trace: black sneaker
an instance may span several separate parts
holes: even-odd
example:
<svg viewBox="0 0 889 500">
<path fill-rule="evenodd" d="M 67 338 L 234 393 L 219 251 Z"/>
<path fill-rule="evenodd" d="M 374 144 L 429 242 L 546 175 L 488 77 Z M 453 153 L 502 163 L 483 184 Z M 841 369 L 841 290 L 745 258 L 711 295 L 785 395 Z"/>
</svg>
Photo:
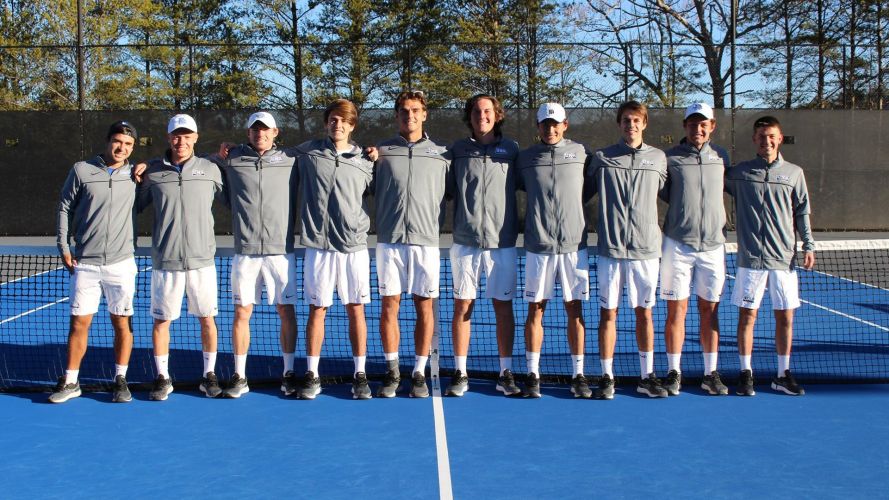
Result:
<svg viewBox="0 0 889 500">
<path fill-rule="evenodd" d="M 292 370 L 288 370 L 282 377 L 280 389 L 285 396 L 291 396 L 295 394 L 299 389 L 299 382 L 295 374 Z"/>
<path fill-rule="evenodd" d="M 401 380 L 398 362 L 396 359 L 392 361 L 387 361 L 387 371 L 384 376 L 382 384 L 378 391 L 377 395 L 378 397 L 389 398 L 395 397 L 400 387 Z"/>
<path fill-rule="evenodd" d="M 597 389 L 595 393 L 595 398 L 602 400 L 613 400 L 615 392 L 614 385 L 614 380 L 609 374 L 603 374 L 599 380 Z"/>
<path fill-rule="evenodd" d="M 116 375 L 113 382 L 113 390 L 112 401 L 118 403 L 124 403 L 132 401 L 132 395 L 128 387 L 126 379 L 123 375 Z"/>
<path fill-rule="evenodd" d="M 461 370 L 456 370 L 447 389 L 445 394 L 448 396 L 462 397 L 468 389 L 468 378 Z"/>
<path fill-rule="evenodd" d="M 735 393 L 742 396 L 754 396 L 756 393 L 754 388 L 755 382 L 751 370 L 743 370 L 740 372 L 738 386 Z"/>
<path fill-rule="evenodd" d="M 716 371 L 714 371 L 709 375 L 705 375 L 702 380 L 701 387 L 711 395 L 728 395 L 728 389 L 721 380 L 720 374 Z"/>
<path fill-rule="evenodd" d="M 67 400 L 81 396 L 82 392 L 78 381 L 71 384 L 66 384 L 66 376 L 62 375 L 59 379 L 57 384 L 48 399 L 49 402 L 54 403 L 62 403 L 67 401 Z"/>
<path fill-rule="evenodd" d="M 429 392 L 428 388 L 426 384 L 425 376 L 419 372 L 414 372 L 412 377 L 411 390 L 409 396 L 413 398 L 425 398 L 429 396 Z"/>
<path fill-rule="evenodd" d="M 519 396 L 523 395 L 521 389 L 516 385 L 514 376 L 510 369 L 505 369 L 498 379 L 496 390 L 503 393 L 507 397 Z"/>
<path fill-rule="evenodd" d="M 372 397 L 366 374 L 363 372 L 357 372 L 353 378 L 351 391 L 354 399 L 371 399 Z"/>
<path fill-rule="evenodd" d="M 587 378 L 582 374 L 578 374 L 572 379 L 571 386 L 571 393 L 574 394 L 575 398 L 581 398 L 588 399 L 592 397 L 592 391 L 589 386 Z"/>
<path fill-rule="evenodd" d="M 533 373 L 528 373 L 525 380 L 525 389 L 523 392 L 525 397 L 532 398 L 541 398 L 540 386 L 540 382 L 537 375 Z"/>
<path fill-rule="evenodd" d="M 320 378 L 316 376 L 314 372 L 310 371 L 306 371 L 304 378 L 303 387 L 300 389 L 299 394 L 300 399 L 313 400 L 321 391 L 321 387 Z"/>
<path fill-rule="evenodd" d="M 663 383 L 663 388 L 667 391 L 668 395 L 674 396 L 678 396 L 680 394 L 681 386 L 681 373 L 676 370 L 670 370 L 667 375 Z"/>
<path fill-rule="evenodd" d="M 640 379 L 637 385 L 637 392 L 652 398 L 663 398 L 668 396 L 668 392 L 663 386 L 660 380 L 656 377 L 654 373 L 652 373 L 646 378 Z"/>
<path fill-rule="evenodd" d="M 171 380 L 160 375 L 158 375 L 153 384 L 152 389 L 149 394 L 149 400 L 158 401 L 165 401 L 168 397 L 169 394 L 173 392 L 173 388 Z"/>
<path fill-rule="evenodd" d="M 790 395 L 798 396 L 805 395 L 805 390 L 797 383 L 789 370 L 785 370 L 783 377 L 776 377 L 772 379 L 771 388 L 774 390 Z"/>
<path fill-rule="evenodd" d="M 218 378 L 214 372 L 210 371 L 205 374 L 200 383 L 199 390 L 209 398 L 217 398 L 223 393 L 218 381 Z"/>
<path fill-rule="evenodd" d="M 247 378 L 246 377 L 242 378 L 238 373 L 234 373 L 230 380 L 229 387 L 224 390 L 224 395 L 229 398 L 239 398 L 250 391 Z"/>
</svg>

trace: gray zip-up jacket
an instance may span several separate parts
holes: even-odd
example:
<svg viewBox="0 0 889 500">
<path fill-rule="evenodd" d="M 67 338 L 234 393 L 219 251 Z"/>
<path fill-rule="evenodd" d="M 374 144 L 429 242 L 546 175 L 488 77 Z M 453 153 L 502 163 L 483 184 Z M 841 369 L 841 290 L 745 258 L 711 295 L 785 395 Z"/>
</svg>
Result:
<svg viewBox="0 0 889 500">
<path fill-rule="evenodd" d="M 155 269 L 173 271 L 197 269 L 213 265 L 216 247 L 214 231 L 214 220 L 211 208 L 215 198 L 223 202 L 224 194 L 220 169 L 211 161 L 193 156 L 183 164 L 180 173 L 170 162 L 168 157 L 150 160 L 138 190 L 137 205 L 140 212 L 150 204 L 154 205 L 152 264 Z"/>
<path fill-rule="evenodd" d="M 273 148 L 261 155 L 248 143 L 231 149 L 226 160 L 210 157 L 221 167 L 226 193 L 226 204 L 230 206 L 232 213 L 232 228 L 236 253 L 244 255 L 279 255 L 292 252 L 294 247 L 296 170 L 294 157 L 286 151 Z"/>
<path fill-rule="evenodd" d="M 667 151 L 667 178 L 662 197 L 669 205 L 664 222 L 664 234 L 676 241 L 690 246 L 696 251 L 709 251 L 724 245 L 726 216 L 723 198 L 725 174 L 730 165 L 728 153 L 724 149 L 709 142 L 703 145 L 700 150 L 683 140 L 680 144 Z"/>
<path fill-rule="evenodd" d="M 802 168 L 785 160 L 780 156 L 770 164 L 760 157 L 741 163 L 728 170 L 726 188 L 736 201 L 736 219 L 738 243 L 738 266 L 753 269 L 791 269 L 795 256 L 795 239 L 794 228 L 799 233 L 805 251 L 814 251 L 814 242 L 809 221 L 810 207 L 807 187 Z"/>
<path fill-rule="evenodd" d="M 135 244 L 134 206 L 136 187 L 131 175 L 132 166 L 128 163 L 116 169 L 113 174 L 109 174 L 103 158 L 99 155 L 89 160 L 77 162 L 72 168 L 61 191 L 57 217 L 57 244 L 60 254 L 71 254 L 71 238 L 75 242 L 74 257 L 78 262 L 93 265 L 107 265 L 116 263 L 133 256 Z"/>
<path fill-rule="evenodd" d="M 301 242 L 305 247 L 351 253 L 367 248 L 367 235 L 371 225 L 365 198 L 373 178 L 373 164 L 362 156 L 362 150 L 355 144 L 349 152 L 338 154 L 331 140 L 326 138 L 306 142 L 293 149 L 298 161 L 301 226 Z"/>
<path fill-rule="evenodd" d="M 639 149 L 632 148 L 622 140 L 616 144 L 596 151 L 589 171 L 593 181 L 592 192 L 599 194 L 598 245 L 598 255 L 613 258 L 641 260 L 659 258 L 661 254 L 661 231 L 658 224 L 657 199 L 666 182 L 667 170 L 666 157 L 663 151 L 643 143 Z"/>
<path fill-rule="evenodd" d="M 539 254 L 564 254 L 587 248 L 587 235 L 584 208 L 584 194 L 585 172 L 591 156 L 585 146 L 568 139 L 564 139 L 555 145 L 537 144 L 521 151 L 517 160 L 518 174 L 518 187 L 527 193 L 524 233 L 524 244 L 527 251 Z"/>
<path fill-rule="evenodd" d="M 451 150 L 453 158 L 448 179 L 448 191 L 453 194 L 455 201 L 455 211 L 453 235 L 455 243 L 477 248 L 510 248 L 516 245 L 518 223 L 516 195 L 516 165 L 519 149 L 517 142 L 502 137 L 492 144 L 484 145 L 470 137 L 456 141 Z"/>
<path fill-rule="evenodd" d="M 372 190 L 375 194 L 377 235 L 379 243 L 438 246 L 440 227 L 446 190 L 446 179 L 451 157 L 444 146 L 437 144 L 425 136 L 411 146 L 401 135 L 378 144 L 379 157 L 376 164 Z"/>
</svg>

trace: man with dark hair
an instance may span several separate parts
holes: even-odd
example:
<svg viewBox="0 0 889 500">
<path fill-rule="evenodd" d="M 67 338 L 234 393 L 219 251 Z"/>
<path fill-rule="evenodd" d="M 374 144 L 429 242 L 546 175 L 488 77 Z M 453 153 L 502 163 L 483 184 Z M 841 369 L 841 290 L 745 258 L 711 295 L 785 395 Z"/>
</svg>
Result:
<svg viewBox="0 0 889 500">
<path fill-rule="evenodd" d="M 434 328 L 433 299 L 439 296 L 439 229 L 450 157 L 446 148 L 430 140 L 422 128 L 427 116 L 426 98 L 424 92 L 409 90 L 398 94 L 394 106 L 399 132 L 398 136 L 377 145 L 379 156 L 375 168 L 374 186 L 378 240 L 376 251 L 379 289 L 382 300 L 380 330 L 387 371 L 378 395 L 382 397 L 394 397 L 400 385 L 398 350 L 400 336 L 398 316 L 402 292 L 408 292 L 412 295 L 417 317 L 415 327 L 415 363 L 412 372 L 411 397 L 428 397 L 429 393 L 424 374 L 430 351 Z"/>
<path fill-rule="evenodd" d="M 455 373 L 446 391 L 446 395 L 461 396 L 468 389 L 467 364 L 470 336 L 470 321 L 480 279 L 483 272 L 487 278 L 485 297 L 492 300 L 496 321 L 496 331 L 500 368 L 497 390 L 508 396 L 521 395 L 521 390 L 516 386 L 512 370 L 512 357 L 515 323 L 512 303 L 517 283 L 517 255 L 515 246 L 517 237 L 516 180 L 515 163 L 519 149 L 515 141 L 502 136 L 501 129 L 505 114 L 500 101 L 494 96 L 479 94 L 466 101 L 463 120 L 471 132 L 471 136 L 457 141 L 451 148 L 453 159 L 448 179 L 449 189 L 455 198 L 454 241 L 450 254 L 454 286 L 454 314 L 452 326 L 455 361 Z"/>
<path fill-rule="evenodd" d="M 370 261 L 366 243 L 370 222 L 365 199 L 373 177 L 373 164 L 362 156 L 362 149 L 350 140 L 358 121 L 357 107 L 347 99 L 334 100 L 324 111 L 327 137 L 302 143 L 291 151 L 298 161 L 301 225 L 301 242 L 306 248 L 304 267 L 304 281 L 306 300 L 309 304 L 309 315 L 306 334 L 307 370 L 299 396 L 303 399 L 314 399 L 321 391 L 319 364 L 325 332 L 325 318 L 327 310 L 333 303 L 333 295 L 336 290 L 347 311 L 354 364 L 352 394 L 354 399 L 371 399 L 371 394 L 365 371 L 367 330 L 364 305 L 370 302 Z"/>
<path fill-rule="evenodd" d="M 89 329 L 103 294 L 106 300 L 114 335 L 115 370 L 112 401 L 129 402 L 132 398 L 126 382 L 126 374 L 133 343 L 131 324 L 137 269 L 134 257 L 134 206 L 136 189 L 131 173 L 132 167 L 128 161 L 138 136 L 135 128 L 126 121 L 118 121 L 111 125 L 106 136 L 105 150 L 94 158 L 76 163 L 71 169 L 61 192 L 57 218 L 57 245 L 65 268 L 71 273 L 70 300 L 71 310 L 66 371 L 49 397 L 51 403 L 61 403 L 82 394 L 78 378 L 81 362 L 86 352 Z M 73 238 L 74 248 L 70 246 Z"/>
<path fill-rule="evenodd" d="M 728 391 L 717 370 L 719 339 L 718 305 L 725 280 L 725 211 L 723 199 L 725 173 L 730 164 L 727 151 L 709 141 L 717 123 L 712 108 L 704 103 L 694 103 L 686 109 L 683 124 L 685 135 L 680 144 L 667 151 L 667 181 L 661 197 L 670 204 L 665 219 L 661 269 L 661 298 L 667 301 L 667 317 L 664 331 L 669 370 L 663 385 L 669 395 L 678 395 L 681 388 L 681 356 L 685 333 L 685 319 L 693 281 L 700 318 L 700 342 L 703 353 L 704 371 L 701 387 L 711 395 L 726 395 Z"/>
<path fill-rule="evenodd" d="M 213 199 L 224 199 L 221 173 L 213 162 L 195 156 L 194 147 L 198 139 L 197 124 L 191 116 L 179 113 L 168 122 L 168 139 L 170 147 L 163 157 L 149 161 L 137 194 L 137 205 L 140 211 L 153 203 L 151 308 L 154 324 L 152 336 L 155 362 L 158 373 L 149 396 L 150 400 L 165 401 L 173 390 L 169 367 L 169 331 L 172 321 L 179 318 L 184 294 L 188 296 L 188 311 L 200 321 L 203 362 L 202 378 L 199 389 L 211 398 L 220 393 L 214 370 L 217 353 L 217 332 L 215 317 L 218 313 L 218 302 L 215 257 L 216 246 L 212 208 Z"/>
<path fill-rule="evenodd" d="M 524 295 L 529 304 L 525 328 L 526 358 L 528 370 L 524 393 L 526 397 L 541 398 L 539 369 L 540 353 L 544 336 L 543 318 L 548 301 L 554 297 L 556 283 L 560 283 L 567 317 L 567 335 L 573 370 L 571 391 L 577 398 L 589 398 L 592 394 L 583 370 L 585 329 L 581 300 L 589 300 L 589 272 L 586 223 L 584 212 L 585 171 L 589 163 L 589 152 L 585 146 L 563 137 L 569 125 L 565 109 L 560 104 L 551 102 L 540 105 L 536 117 L 540 142 L 520 152 L 517 160 L 518 187 L 527 193 L 524 236 L 526 254 L 525 275 L 526 279 Z"/>
<path fill-rule="evenodd" d="M 809 271 L 815 264 L 814 241 L 809 220 L 810 208 L 807 186 L 802 168 L 784 160 L 779 150 L 784 138 L 780 123 L 775 117 L 766 116 L 756 120 L 753 127 L 753 141 L 757 148 L 757 158 L 739 164 L 729 170 L 726 182 L 727 191 L 735 198 L 738 244 L 738 270 L 731 302 L 739 308 L 738 345 L 741 369 L 737 391 L 738 395 L 755 396 L 755 385 L 751 364 L 754 327 L 759 306 L 767 286 L 775 314 L 775 340 L 778 370 L 771 384 L 772 389 L 791 395 L 802 395 L 806 392 L 795 380 L 790 371 L 793 313 L 800 306 L 798 280 L 796 269 L 796 233 L 800 237 L 804 253 L 803 267 Z"/>
<path fill-rule="evenodd" d="M 618 143 L 597 151 L 589 171 L 592 178 L 592 190 L 599 194 L 598 243 L 598 258 L 597 262 L 600 310 L 599 342 L 602 373 L 596 395 L 600 399 L 612 399 L 614 394 L 613 358 L 616 339 L 616 323 L 618 306 L 623 289 L 626 284 L 630 306 L 634 308 L 636 319 L 636 335 L 640 364 L 640 379 L 637 386 L 637 392 L 653 397 L 666 397 L 667 393 L 655 375 L 653 365 L 654 334 L 652 308 L 655 303 L 661 242 L 661 234 L 658 224 L 657 199 L 667 177 L 666 157 L 662 151 L 643 142 L 643 134 L 648 122 L 647 108 L 639 102 L 627 101 L 618 108 L 616 119 L 622 138 Z"/>
</svg>

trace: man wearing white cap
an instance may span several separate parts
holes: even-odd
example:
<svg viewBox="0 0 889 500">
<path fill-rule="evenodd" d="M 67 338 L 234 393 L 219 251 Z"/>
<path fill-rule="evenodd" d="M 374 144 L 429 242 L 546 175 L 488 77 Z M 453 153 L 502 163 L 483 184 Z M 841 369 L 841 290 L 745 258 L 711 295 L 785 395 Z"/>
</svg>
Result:
<svg viewBox="0 0 889 500">
<path fill-rule="evenodd" d="M 153 338 L 155 358 L 158 375 L 149 396 L 151 400 L 164 401 L 173 390 L 169 369 L 169 330 L 171 322 L 180 316 L 183 295 L 187 294 L 189 312 L 199 318 L 204 365 L 200 389 L 209 397 L 218 396 L 221 392 L 214 370 L 217 351 L 217 331 L 214 317 L 218 314 L 214 223 L 211 209 L 214 199 L 223 199 L 222 175 L 214 163 L 194 155 L 194 147 L 198 139 L 197 125 L 190 115 L 180 114 L 173 117 L 168 123 L 168 139 L 170 146 L 164 157 L 150 160 L 137 192 L 137 203 L 140 211 L 153 203 L 151 310 L 154 319 Z"/>
<path fill-rule="evenodd" d="M 679 144 L 666 152 L 668 175 L 662 197 L 669 205 L 664 224 L 664 237 L 660 272 L 661 280 L 661 298 L 667 301 L 667 317 L 664 331 L 669 370 L 663 385 L 670 395 L 678 395 L 681 388 L 681 369 L 680 360 L 685 334 L 685 319 L 693 281 L 700 318 L 700 341 L 703 354 L 704 372 L 701 387 L 711 395 L 726 395 L 728 391 L 717 370 L 719 338 L 718 307 L 725 279 L 725 227 L 726 217 L 723 198 L 725 172 L 730 166 L 728 152 L 709 141 L 717 125 L 712 108 L 704 103 L 694 103 L 686 109 L 683 124 L 685 136 Z"/>
<path fill-rule="evenodd" d="M 221 168 L 225 179 L 227 197 L 231 209 L 235 251 L 231 276 L 234 310 L 232 340 L 235 363 L 234 374 L 224 393 L 227 397 L 236 398 L 250 391 L 245 370 L 250 341 L 250 320 L 254 305 L 260 302 L 264 284 L 268 302 L 275 305 L 281 322 L 280 341 L 283 366 L 281 390 L 286 395 L 293 395 L 299 387 L 293 369 L 295 345 L 297 333 L 294 305 L 296 301 L 296 265 L 293 253 L 295 213 L 294 202 L 296 180 L 295 157 L 276 147 L 275 140 L 279 133 L 274 117 L 268 112 L 256 112 L 247 119 L 247 143 L 229 149 L 224 145 L 225 159 L 214 159 Z"/>
<path fill-rule="evenodd" d="M 575 397 L 588 398 L 593 394 L 583 373 L 585 327 L 583 319 L 581 300 L 589 299 L 589 275 L 586 222 L 584 212 L 585 174 L 590 154 L 585 146 L 563 137 L 569 125 L 564 107 L 556 103 L 544 103 L 537 112 L 537 124 L 540 142 L 520 152 L 517 161 L 518 175 L 517 184 L 527 195 L 524 234 L 526 257 L 524 296 L 528 302 L 528 314 L 525 324 L 526 357 L 528 372 L 525 383 L 525 397 L 540 398 L 539 365 L 543 336 L 543 317 L 548 300 L 554 297 L 555 284 L 560 282 L 564 304 L 568 318 L 567 332 L 573 367 L 571 390 Z"/>
<path fill-rule="evenodd" d="M 629 304 L 635 312 L 635 330 L 640 366 L 640 378 L 636 391 L 651 397 L 667 397 L 667 392 L 655 375 L 653 365 L 654 333 L 652 309 L 655 303 L 661 242 L 661 232 L 658 226 L 657 198 L 666 181 L 666 158 L 663 151 L 643 143 L 643 132 L 647 126 L 648 116 L 647 108 L 639 102 L 629 101 L 621 104 L 616 114 L 616 120 L 622 139 L 616 144 L 596 151 L 590 170 L 592 192 L 598 194 L 599 217 L 597 225 L 599 301 L 600 305 L 599 344 L 602 373 L 596 393 L 597 399 L 613 399 L 614 393 L 613 358 L 616 339 L 616 320 L 621 296 L 626 285 Z"/>
</svg>

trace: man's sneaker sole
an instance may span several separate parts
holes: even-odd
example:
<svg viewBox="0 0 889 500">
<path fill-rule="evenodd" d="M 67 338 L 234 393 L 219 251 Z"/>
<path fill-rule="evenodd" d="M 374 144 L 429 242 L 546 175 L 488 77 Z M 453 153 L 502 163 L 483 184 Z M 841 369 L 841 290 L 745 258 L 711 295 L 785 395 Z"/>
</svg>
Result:
<svg viewBox="0 0 889 500">
<path fill-rule="evenodd" d="M 643 394 L 651 398 L 664 398 L 668 397 L 668 393 L 666 390 L 662 393 L 652 392 L 646 388 L 637 386 L 636 391 L 641 394 Z"/>
<path fill-rule="evenodd" d="M 518 397 L 522 395 L 523 394 L 521 389 L 515 388 L 517 389 L 509 393 L 505 387 L 498 384 L 496 387 L 497 391 L 502 393 L 507 397 Z"/>
<path fill-rule="evenodd" d="M 740 391 L 741 390 L 736 390 L 736 394 L 739 396 L 754 396 L 756 395 L 756 391 L 752 389 L 748 392 Z"/>
<path fill-rule="evenodd" d="M 805 395 L 805 391 L 801 387 L 800 392 L 796 393 L 779 384 L 775 382 L 771 382 L 771 388 L 776 391 L 781 392 L 788 395 L 795 396 L 800 396 Z"/>
<path fill-rule="evenodd" d="M 50 396 L 51 397 L 47 400 L 51 403 L 56 404 L 60 404 L 74 398 L 79 397 L 83 394 L 81 390 L 78 386 L 78 389 L 56 399 L 51 398 L 54 394 Z"/>
<path fill-rule="evenodd" d="M 461 397 L 468 391 L 468 385 L 461 388 L 459 387 L 455 387 L 449 386 L 447 389 L 445 394 L 448 396 Z"/>
<path fill-rule="evenodd" d="M 356 394 L 354 387 L 351 390 L 352 395 L 352 399 L 361 400 L 365 400 L 372 399 L 373 397 L 372 393 L 370 391 L 364 392 L 366 393 Z"/>
<path fill-rule="evenodd" d="M 300 399 L 313 400 L 322 392 L 321 387 L 314 387 L 307 390 L 300 391 L 299 394 Z"/>
<path fill-rule="evenodd" d="M 226 391 L 223 393 L 225 397 L 233 399 L 237 399 L 246 394 L 250 392 L 249 387 L 245 387 L 237 391 Z"/>
<path fill-rule="evenodd" d="M 163 401 L 167 400 L 169 395 L 173 392 L 173 386 L 167 386 L 162 393 L 153 393 L 149 395 L 149 399 L 155 401 Z"/>
<path fill-rule="evenodd" d="M 132 401 L 132 395 L 130 392 L 124 393 L 114 394 L 112 398 L 112 402 L 117 403 L 127 403 Z"/>
<path fill-rule="evenodd" d="M 220 392 L 215 395 L 211 395 L 209 390 L 202 384 L 200 385 L 199 386 L 199 391 L 203 393 L 207 398 L 217 398 L 222 395 L 222 391 L 220 389 Z"/>
</svg>

